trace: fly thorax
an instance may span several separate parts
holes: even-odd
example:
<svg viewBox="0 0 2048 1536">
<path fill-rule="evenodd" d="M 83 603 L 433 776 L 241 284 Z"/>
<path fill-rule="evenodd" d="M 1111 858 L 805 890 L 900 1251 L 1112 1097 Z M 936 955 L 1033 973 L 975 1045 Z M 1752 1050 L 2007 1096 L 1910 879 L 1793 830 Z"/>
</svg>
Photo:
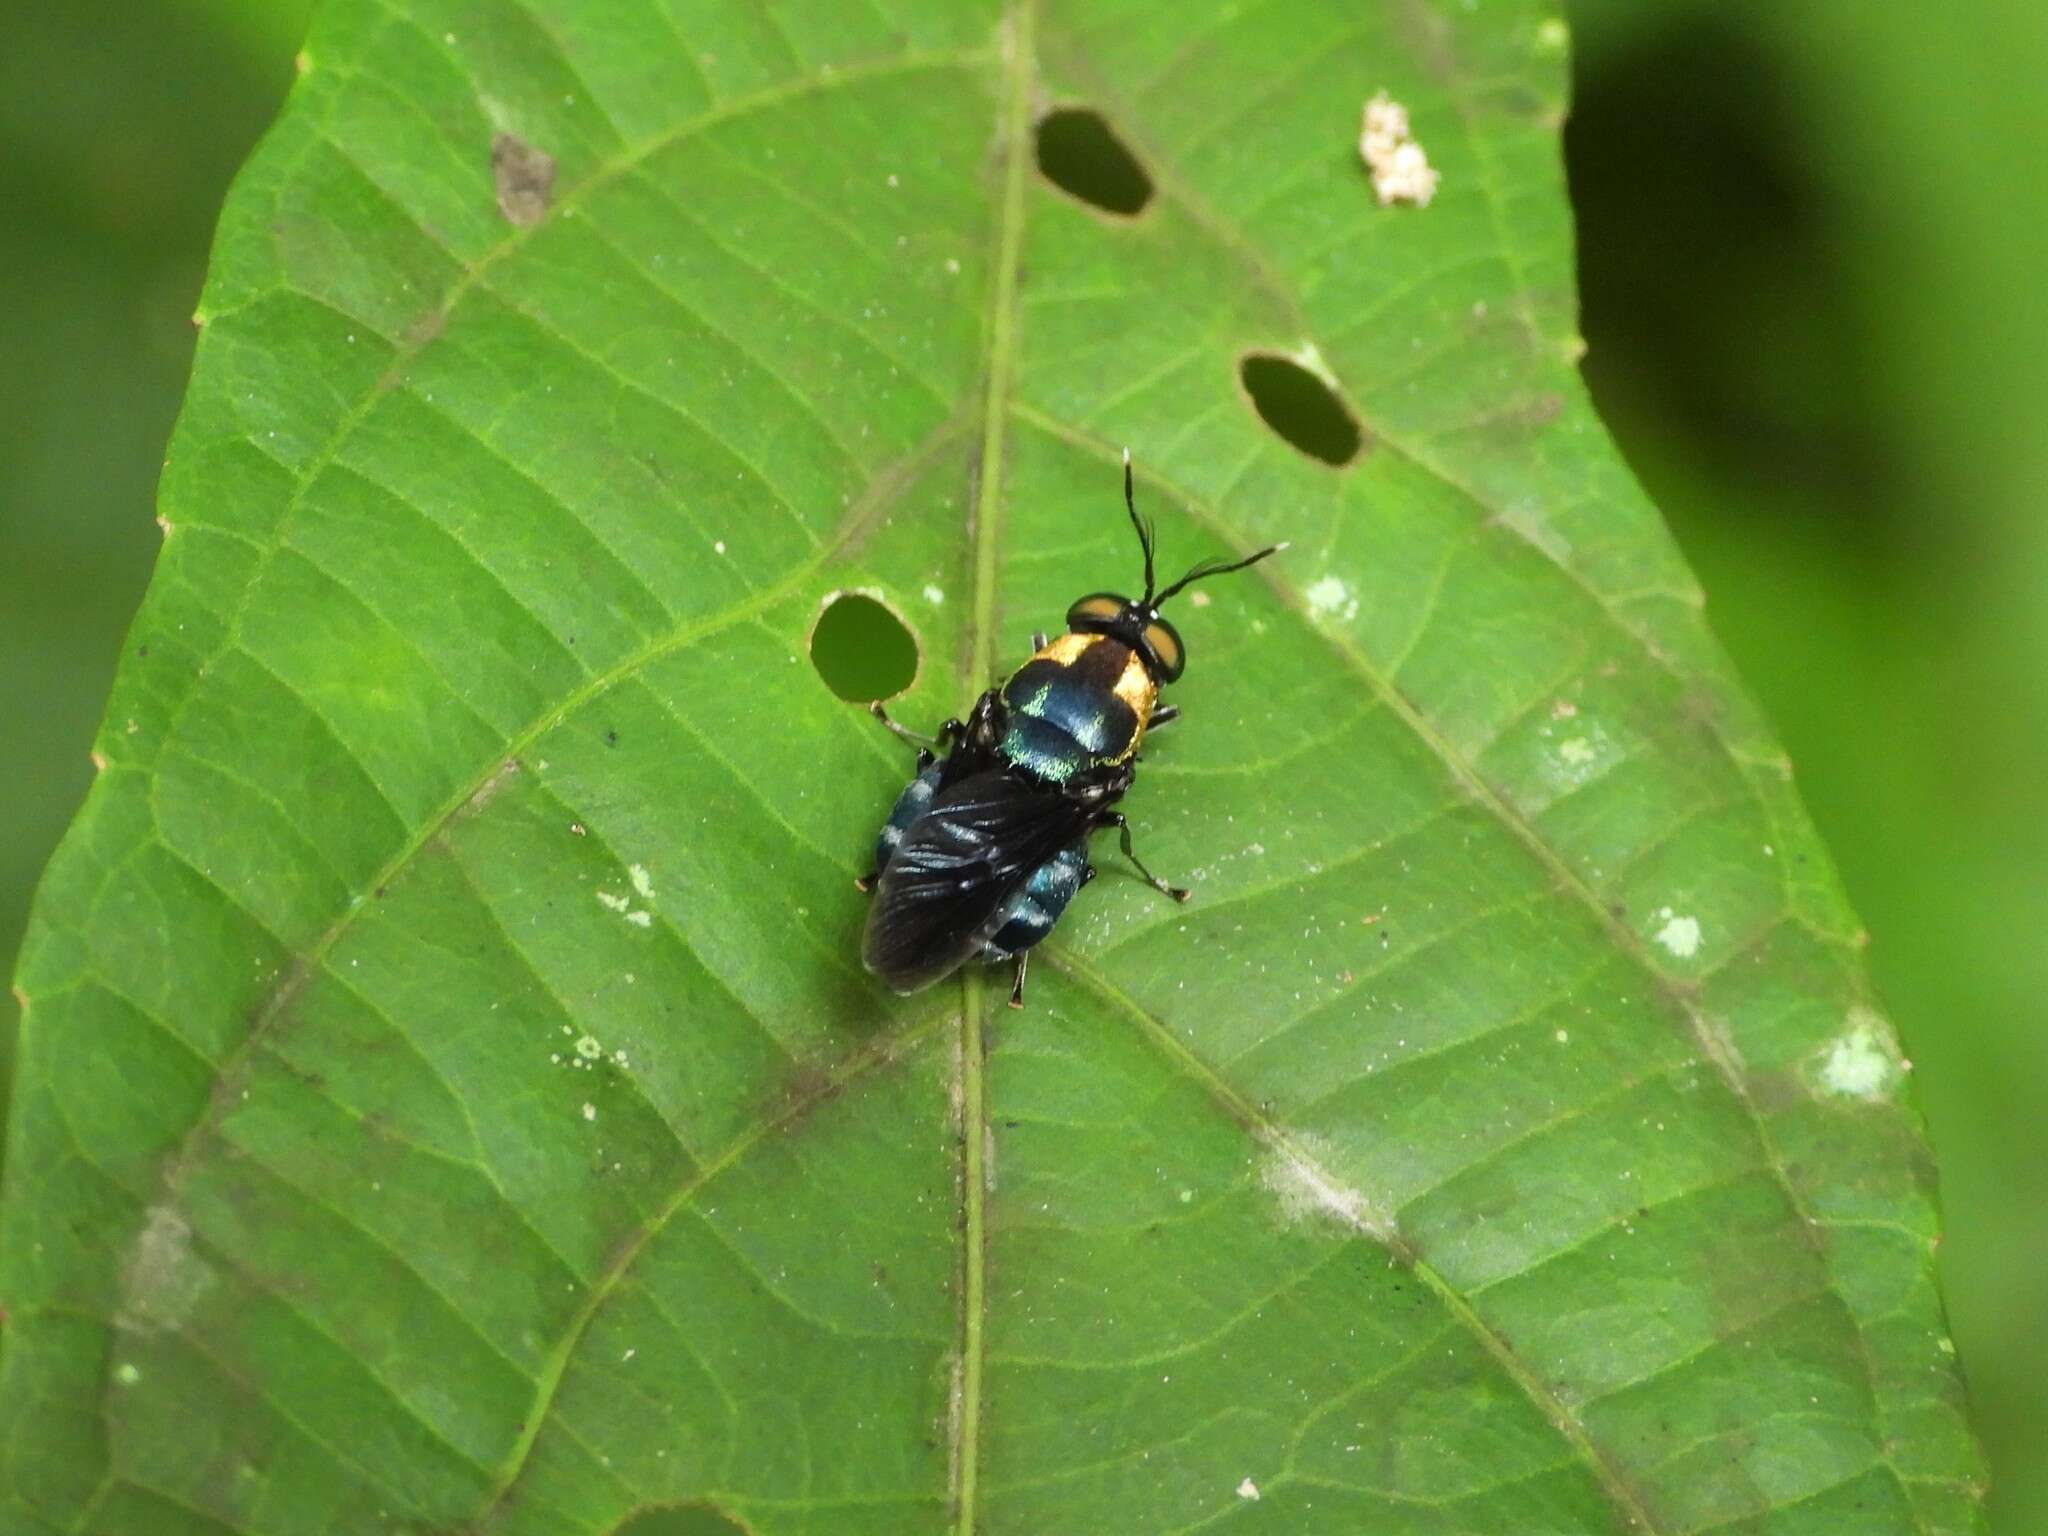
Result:
<svg viewBox="0 0 2048 1536">
<path fill-rule="evenodd" d="M 1008 721 L 1002 752 L 1007 759 L 1044 778 L 1060 783 L 1088 764 L 1125 761 L 1135 752 L 1156 701 L 1156 687 L 1139 656 L 1118 640 L 1095 634 L 1066 634 L 1052 641 L 1015 673 L 1002 690 Z"/>
</svg>

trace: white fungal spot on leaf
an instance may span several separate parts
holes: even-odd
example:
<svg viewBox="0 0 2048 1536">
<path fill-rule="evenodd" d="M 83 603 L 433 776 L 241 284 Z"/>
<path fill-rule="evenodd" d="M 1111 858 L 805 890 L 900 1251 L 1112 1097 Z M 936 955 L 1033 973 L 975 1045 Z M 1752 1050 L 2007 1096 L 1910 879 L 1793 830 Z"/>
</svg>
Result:
<svg viewBox="0 0 2048 1536">
<path fill-rule="evenodd" d="M 650 928 L 652 921 L 652 914 L 645 910 L 636 910 L 625 913 L 626 921 L 642 928 Z"/>
<path fill-rule="evenodd" d="M 1344 581 L 1335 575 L 1326 575 L 1306 588 L 1303 595 L 1312 618 L 1325 623 L 1347 622 L 1356 618 L 1359 610 L 1358 600 Z"/>
<path fill-rule="evenodd" d="M 1395 1230 L 1391 1216 L 1374 1205 L 1363 1192 L 1343 1185 L 1327 1172 L 1320 1148 L 1312 1142 L 1291 1143 L 1277 1140 L 1271 1143 L 1261 1170 L 1261 1184 L 1277 1199 L 1284 1217 L 1291 1224 L 1314 1219 L 1331 1219 L 1383 1242 L 1390 1240 Z"/>
<path fill-rule="evenodd" d="M 634 889 L 643 900 L 652 900 L 654 896 L 654 888 L 648 871 L 643 865 L 636 863 L 629 867 L 629 878 Z"/>
<path fill-rule="evenodd" d="M 1253 1480 L 1248 1475 L 1240 1483 L 1235 1490 L 1239 1498 L 1249 1501 L 1258 1501 L 1261 1497 L 1260 1491 Z"/>
<path fill-rule="evenodd" d="M 1561 794 L 1580 788 L 1611 770 L 1624 755 L 1597 722 L 1579 718 L 1575 706 L 1569 716 L 1560 716 L 1553 707 L 1551 721 L 1539 727 L 1539 735 L 1554 743 L 1541 759 L 1541 776 L 1552 791 Z"/>
<path fill-rule="evenodd" d="M 1872 1009 L 1858 1005 L 1847 1014 L 1845 1032 L 1825 1048 L 1818 1066 L 1818 1078 L 1822 1089 L 1833 1096 L 1875 1101 L 1889 1097 L 1911 1064 L 1901 1056 L 1890 1024 Z"/>
<path fill-rule="evenodd" d="M 1702 941 L 1702 929 L 1697 917 L 1675 914 L 1671 907 L 1664 907 L 1655 914 L 1663 922 L 1653 936 L 1656 942 L 1674 956 L 1681 959 L 1690 958 L 1698 952 Z"/>
<path fill-rule="evenodd" d="M 946 594 L 943 589 L 936 584 L 928 583 L 922 589 L 922 594 L 926 601 L 934 606 L 939 606 L 944 603 Z"/>
<path fill-rule="evenodd" d="M 630 898 L 600 890 L 595 893 L 597 900 L 609 910 L 620 913 L 626 912 L 630 904 Z"/>
<path fill-rule="evenodd" d="M 212 1269 L 192 1251 L 192 1232 L 186 1220 L 169 1205 L 160 1205 L 150 1208 L 123 1270 L 123 1298 L 115 1320 L 121 1326 L 146 1332 L 167 1331 L 181 1327 L 215 1279 Z"/>
</svg>

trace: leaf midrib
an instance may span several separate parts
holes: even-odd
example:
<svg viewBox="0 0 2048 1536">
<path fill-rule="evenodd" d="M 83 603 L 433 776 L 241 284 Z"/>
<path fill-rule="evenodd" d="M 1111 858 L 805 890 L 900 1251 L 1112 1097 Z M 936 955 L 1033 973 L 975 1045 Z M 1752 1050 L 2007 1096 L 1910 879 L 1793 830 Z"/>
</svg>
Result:
<svg viewBox="0 0 2048 1536">
<path fill-rule="evenodd" d="M 999 532 L 1003 503 L 1004 450 L 1010 415 L 1009 395 L 1015 362 L 1016 291 L 1024 221 L 1031 87 L 1035 74 L 1035 0 L 1018 0 L 1002 22 L 1003 80 L 996 139 L 1003 184 L 990 282 L 981 447 L 973 501 L 974 595 L 966 649 L 963 696 L 972 696 L 993 673 Z M 990 993 L 984 966 L 963 967 L 960 1051 L 962 1248 L 959 1411 L 950 1415 L 957 1536 L 973 1536 L 978 1505 L 978 1466 L 985 1355 L 985 1264 L 986 1258 L 984 1145 L 987 1129 L 984 1019 Z"/>
</svg>

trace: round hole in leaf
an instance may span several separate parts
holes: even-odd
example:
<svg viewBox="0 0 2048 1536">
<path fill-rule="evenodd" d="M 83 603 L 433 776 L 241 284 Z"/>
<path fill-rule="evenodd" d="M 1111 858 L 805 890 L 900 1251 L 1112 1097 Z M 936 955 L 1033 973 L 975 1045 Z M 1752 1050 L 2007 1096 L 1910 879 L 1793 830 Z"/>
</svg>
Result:
<svg viewBox="0 0 2048 1536">
<path fill-rule="evenodd" d="M 1106 212 L 1127 217 L 1140 213 L 1152 199 L 1153 184 L 1133 153 L 1113 131 L 1102 114 L 1092 109 L 1070 107 L 1053 110 L 1039 120 L 1036 141 L 1038 165 L 1043 175 L 1056 186 L 1082 202 Z"/>
<path fill-rule="evenodd" d="M 1363 445 L 1363 432 L 1347 405 L 1328 383 L 1293 359 L 1269 353 L 1249 353 L 1240 361 L 1240 377 L 1248 397 L 1263 422 L 1298 451 L 1333 466 L 1344 466 L 1357 457 Z"/>
<path fill-rule="evenodd" d="M 904 621 L 880 600 L 859 593 L 841 592 L 830 596 L 810 635 L 810 656 L 821 678 L 836 695 L 850 701 L 871 701 L 890 697 L 908 688 L 918 672 L 919 656 L 916 640 Z"/>
<path fill-rule="evenodd" d="M 613 1531 L 613 1536 L 749 1536 L 747 1528 L 715 1508 L 705 1505 L 659 1507 L 643 1510 L 629 1517 Z"/>
</svg>

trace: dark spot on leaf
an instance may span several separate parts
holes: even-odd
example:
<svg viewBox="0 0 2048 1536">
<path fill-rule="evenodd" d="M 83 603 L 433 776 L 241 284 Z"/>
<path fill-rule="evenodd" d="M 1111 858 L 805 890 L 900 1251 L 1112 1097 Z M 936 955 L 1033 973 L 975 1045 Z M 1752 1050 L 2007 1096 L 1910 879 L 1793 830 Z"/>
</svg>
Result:
<svg viewBox="0 0 2048 1536">
<path fill-rule="evenodd" d="M 903 620 L 881 601 L 856 593 L 838 593 L 829 598 L 810 635 L 810 654 L 819 675 L 836 696 L 851 701 L 868 701 L 889 698 L 909 687 L 918 672 L 919 656 L 916 640 Z"/>
<path fill-rule="evenodd" d="M 500 133 L 492 141 L 491 164 L 498 206 L 504 217 L 512 224 L 523 228 L 537 225 L 546 213 L 556 172 L 556 162 L 548 154 L 510 134 Z"/>
<path fill-rule="evenodd" d="M 619 738 L 617 731 L 614 729 L 607 729 L 605 733 L 605 741 L 608 747 L 614 747 L 618 744 Z"/>
<path fill-rule="evenodd" d="M 438 339 L 445 327 L 446 319 L 445 311 L 437 307 L 425 312 L 410 322 L 405 331 L 405 341 L 410 348 L 417 350 Z"/>
<path fill-rule="evenodd" d="M 644 1509 L 630 1516 L 613 1529 L 612 1536 L 750 1536 L 749 1528 L 732 1516 L 707 1503 Z"/>
<path fill-rule="evenodd" d="M 1039 169 L 1050 182 L 1075 198 L 1102 211 L 1126 217 L 1138 215 L 1152 199 L 1153 185 L 1142 166 L 1100 113 L 1092 109 L 1068 107 L 1049 112 L 1038 122 L 1036 144 Z"/>
<path fill-rule="evenodd" d="M 1239 374 L 1247 396 L 1263 422 L 1291 446 L 1306 455 L 1333 466 L 1345 466 L 1359 455 L 1365 439 L 1357 420 L 1331 385 L 1293 359 L 1269 353 L 1247 353 L 1240 361 Z"/>
</svg>

